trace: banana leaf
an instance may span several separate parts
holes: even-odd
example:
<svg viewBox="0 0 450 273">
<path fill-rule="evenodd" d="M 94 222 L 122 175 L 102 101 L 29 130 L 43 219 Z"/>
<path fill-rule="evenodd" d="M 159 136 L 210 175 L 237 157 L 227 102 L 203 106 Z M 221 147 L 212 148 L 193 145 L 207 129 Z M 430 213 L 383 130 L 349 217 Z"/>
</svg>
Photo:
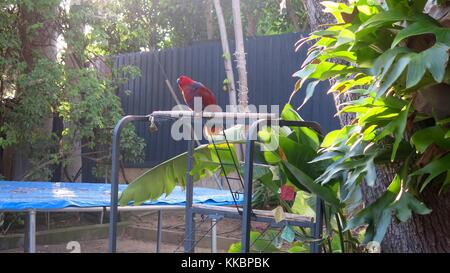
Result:
<svg viewBox="0 0 450 273">
<path fill-rule="evenodd" d="M 170 159 L 152 168 L 134 180 L 122 193 L 119 199 L 119 205 L 124 206 L 131 202 L 135 205 L 139 205 L 148 200 L 156 200 L 164 194 L 169 195 L 177 185 L 184 187 L 186 181 L 187 159 L 187 151 Z M 230 145 L 230 150 L 224 142 L 225 137 L 221 134 L 209 137 L 208 141 L 216 143 L 218 150 L 216 151 L 213 144 L 208 144 L 202 145 L 196 148 L 193 155 L 194 159 L 194 164 L 191 173 L 195 182 L 212 175 L 216 171 L 220 169 L 219 156 L 224 166 L 224 171 L 228 174 L 236 171 L 234 163 L 238 165 L 238 172 L 242 169 L 236 154 L 234 145 L 237 143 L 243 143 L 245 139 L 245 126 L 237 125 L 225 130 L 225 135 Z M 219 174 L 223 175 L 223 171 Z"/>
</svg>

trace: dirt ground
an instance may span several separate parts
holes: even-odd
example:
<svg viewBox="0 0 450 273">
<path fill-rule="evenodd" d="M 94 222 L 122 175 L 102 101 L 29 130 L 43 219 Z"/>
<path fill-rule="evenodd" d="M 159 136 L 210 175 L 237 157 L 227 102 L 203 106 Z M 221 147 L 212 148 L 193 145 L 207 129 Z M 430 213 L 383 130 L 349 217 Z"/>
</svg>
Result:
<svg viewBox="0 0 450 273">
<path fill-rule="evenodd" d="M 118 235 L 118 252 L 135 253 L 152 253 L 156 252 L 156 242 L 140 239 L 127 233 L 125 227 L 125 231 Z M 50 215 L 50 229 L 87 224 L 87 222 L 91 222 L 90 224 L 99 224 L 99 219 L 98 215 L 80 215 L 74 212 L 73 215 L 63 214 Z M 157 213 L 153 211 L 151 212 L 133 212 L 121 213 L 121 219 L 128 222 L 129 226 L 146 229 L 157 229 Z M 241 223 L 239 220 L 227 219 L 221 219 L 217 224 L 217 235 L 220 237 L 230 238 L 234 241 L 239 241 L 241 237 Z M 168 231 L 174 231 L 183 234 L 185 225 L 184 216 L 184 211 L 163 211 L 163 230 Z M 108 250 L 108 239 L 94 239 L 92 240 L 80 241 L 80 251 L 83 253 L 106 253 Z M 67 253 L 71 252 L 66 243 L 62 244 L 57 244 L 37 245 L 36 249 L 38 253 Z M 210 235 L 211 223 L 210 219 L 197 216 L 196 221 L 197 239 L 205 235 Z M 161 251 L 166 253 L 183 252 L 183 247 L 182 242 L 177 243 L 173 243 L 162 242 Z M 16 249 L 2 250 L 0 253 L 19 253 L 24 251 L 21 247 Z M 49 226 L 42 220 L 37 230 L 47 230 Z M 196 252 L 211 252 L 210 248 L 204 248 L 196 247 Z M 226 252 L 227 250 L 219 247 L 218 252 Z M 253 228 L 258 229 L 257 223 L 253 223 Z M 49 218 L 41 216 L 44 220 Z M 88 221 L 85 219 L 92 219 Z"/>
<path fill-rule="evenodd" d="M 217 235 L 222 236 L 227 238 L 240 239 L 241 233 L 241 223 L 239 220 L 229 219 L 222 219 L 217 222 Z M 171 211 L 169 212 L 163 212 L 163 229 L 173 231 L 184 232 L 185 224 L 183 211 Z M 127 220 L 133 224 L 133 226 L 152 228 L 157 229 L 157 213 L 153 212 L 149 213 L 136 213 L 128 215 Z M 196 224 L 197 235 L 201 236 L 211 230 L 211 220 L 205 217 L 201 218 L 199 216 L 195 218 Z"/>
<path fill-rule="evenodd" d="M 36 253 L 69 253 L 73 251 L 80 253 L 108 253 L 108 239 L 98 239 L 100 240 L 80 241 L 80 245 L 79 252 L 70 247 L 66 244 L 38 245 L 36 247 Z M 156 242 L 146 242 L 134 239 L 127 236 L 120 236 L 118 239 L 118 243 L 117 252 L 122 253 L 156 253 Z M 179 247 L 178 245 L 164 243 L 161 247 L 161 253 L 174 253 L 183 251 L 183 246 Z M 23 253 L 23 248 L 15 248 L 17 249 L 12 249 L 0 251 L 0 253 Z M 203 253 L 211 252 L 209 248 L 200 248 L 196 247 L 196 252 Z M 218 252 L 227 252 L 222 250 L 218 250 Z"/>
</svg>

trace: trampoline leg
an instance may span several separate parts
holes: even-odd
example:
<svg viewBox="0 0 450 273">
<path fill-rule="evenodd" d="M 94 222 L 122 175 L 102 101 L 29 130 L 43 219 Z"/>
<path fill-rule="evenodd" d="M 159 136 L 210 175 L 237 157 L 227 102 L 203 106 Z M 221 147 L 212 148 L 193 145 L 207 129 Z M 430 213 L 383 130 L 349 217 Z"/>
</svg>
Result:
<svg viewBox="0 0 450 273">
<path fill-rule="evenodd" d="M 211 218 L 211 226 L 212 224 L 211 231 L 211 253 L 217 253 L 217 220 L 213 218 L 212 220 Z"/>
<path fill-rule="evenodd" d="M 314 227 L 312 231 L 314 240 L 315 239 L 320 239 L 320 238 L 322 234 L 322 216 L 323 218 L 322 211 L 322 201 L 317 196 L 316 201 L 316 219 L 314 225 Z M 310 251 L 313 253 L 320 253 L 320 247 L 321 247 L 319 242 L 313 242 L 310 247 Z"/>
<path fill-rule="evenodd" d="M 252 201 L 252 192 L 253 170 L 253 161 L 254 141 L 249 138 L 249 139 L 245 148 L 246 149 L 245 162 L 244 187 L 244 199 L 242 219 L 242 238 L 241 249 L 242 253 L 250 253 L 250 237 L 251 223 Z M 251 132 L 249 132 L 251 138 Z"/>
<path fill-rule="evenodd" d="M 162 218 L 162 210 L 159 210 L 158 213 L 158 221 L 157 236 L 156 253 L 160 253 L 161 244 L 162 242 L 162 223 L 163 219 Z"/>
<path fill-rule="evenodd" d="M 28 213 L 27 226 L 28 240 L 24 243 L 26 243 L 26 252 L 31 253 L 35 253 L 36 251 L 36 211 L 32 210 L 31 209 Z"/>
<path fill-rule="evenodd" d="M 185 253 L 191 253 L 195 252 L 194 246 L 195 238 L 195 229 L 194 214 L 192 210 L 193 200 L 193 180 L 190 172 L 193 166 L 193 160 L 194 162 L 193 156 L 195 145 L 194 131 L 195 130 L 191 129 L 191 140 L 188 141 L 188 158 L 186 176 L 186 184 L 185 188 L 186 194 L 185 217 L 185 227 L 184 250 Z"/>
</svg>

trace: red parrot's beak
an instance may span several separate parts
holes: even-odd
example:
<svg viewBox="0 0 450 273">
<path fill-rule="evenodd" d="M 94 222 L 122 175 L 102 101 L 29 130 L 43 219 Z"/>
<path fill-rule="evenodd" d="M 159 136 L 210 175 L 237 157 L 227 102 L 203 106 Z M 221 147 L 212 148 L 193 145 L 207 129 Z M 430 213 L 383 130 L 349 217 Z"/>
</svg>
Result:
<svg viewBox="0 0 450 273">
<path fill-rule="evenodd" d="M 177 81 L 177 84 L 180 85 L 180 79 L 178 77 Z"/>
</svg>

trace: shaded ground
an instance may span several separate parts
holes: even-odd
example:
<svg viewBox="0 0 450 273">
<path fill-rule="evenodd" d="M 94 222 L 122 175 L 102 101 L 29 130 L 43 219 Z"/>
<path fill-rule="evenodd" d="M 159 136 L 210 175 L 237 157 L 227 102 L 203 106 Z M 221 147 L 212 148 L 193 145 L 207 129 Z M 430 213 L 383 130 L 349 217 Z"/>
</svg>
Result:
<svg viewBox="0 0 450 273">
<path fill-rule="evenodd" d="M 217 224 L 217 235 L 229 238 L 240 239 L 241 237 L 241 223 L 239 220 L 229 219 L 221 219 Z M 184 232 L 185 224 L 183 211 L 172 211 L 168 212 L 163 212 L 163 229 L 176 231 L 180 232 Z M 152 228 L 157 229 L 157 215 L 154 211 L 148 213 L 139 213 L 129 214 L 127 220 L 133 223 L 133 226 Z M 211 227 L 211 220 L 207 218 L 196 217 L 196 230 L 198 231 L 197 235 L 201 236 L 210 231 Z"/>
<path fill-rule="evenodd" d="M 155 253 L 156 246 L 156 242 L 145 242 L 140 240 L 136 240 L 127 236 L 121 236 L 118 240 L 118 252 L 125 253 Z M 100 240 L 80 241 L 80 249 L 81 253 L 108 253 L 108 239 L 98 239 Z M 72 251 L 67 248 L 67 244 L 54 244 L 50 245 L 37 245 L 36 253 L 68 253 Z M 163 243 L 161 248 L 161 252 L 174 253 L 176 249 L 178 252 L 183 251 L 182 247 L 177 250 L 178 246 L 173 244 L 167 244 Z M 0 253 L 24 253 L 22 248 L 13 249 L 0 251 Z M 210 252 L 210 249 L 206 248 L 196 248 L 196 252 L 204 253 Z M 220 250 L 217 252 L 225 252 Z"/>
<path fill-rule="evenodd" d="M 185 224 L 184 217 L 184 211 L 163 211 L 163 230 L 180 234 L 181 237 L 172 236 L 172 238 L 163 237 L 164 242 L 161 247 L 161 252 L 171 253 L 178 252 L 183 252 L 183 237 Z M 156 243 L 155 239 L 151 240 L 144 238 L 140 238 L 136 233 L 130 232 L 130 228 L 126 228 L 118 237 L 118 252 L 137 253 L 152 253 L 156 252 Z M 99 224 L 99 217 L 96 215 L 80 215 L 75 213 L 63 214 L 58 213 L 50 217 L 50 230 L 72 226 L 87 225 L 88 222 L 91 224 Z M 130 227 L 136 228 L 144 230 L 144 234 L 149 233 L 156 234 L 157 224 L 157 213 L 153 211 L 149 212 L 129 213 L 121 213 L 121 219 L 127 221 Z M 217 233 L 218 237 L 231 238 L 230 242 L 240 241 L 241 225 L 239 220 L 223 219 L 217 223 Z M 94 238 L 91 240 L 85 240 L 79 241 L 81 253 L 104 253 L 108 252 L 108 239 L 100 238 Z M 67 242 L 54 244 L 39 244 L 35 247 L 38 253 L 67 253 L 71 252 L 71 248 L 67 246 L 68 238 Z M 211 235 L 211 221 L 207 218 L 201 218 L 200 216 L 196 218 L 197 239 L 205 235 Z M 49 226 L 43 219 L 44 215 L 41 215 L 41 220 L 37 227 L 38 231 L 48 230 Z M 0 253 L 23 253 L 23 248 L 13 248 L 15 249 L 1 250 Z M 203 245 L 203 247 L 196 246 L 196 252 L 211 252 L 210 248 Z M 228 248 L 229 243 L 226 247 L 218 245 L 218 252 L 226 252 Z M 22 230 L 15 230 L 14 233 L 22 234 Z M 85 221 L 89 217 L 92 221 Z"/>
</svg>

